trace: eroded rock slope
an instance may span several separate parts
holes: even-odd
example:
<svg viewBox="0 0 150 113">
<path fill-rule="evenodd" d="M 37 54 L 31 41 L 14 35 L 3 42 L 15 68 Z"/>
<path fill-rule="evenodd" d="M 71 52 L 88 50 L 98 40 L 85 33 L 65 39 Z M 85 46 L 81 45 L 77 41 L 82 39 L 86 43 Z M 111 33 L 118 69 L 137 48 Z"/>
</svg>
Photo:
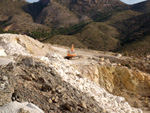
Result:
<svg viewBox="0 0 150 113">
<path fill-rule="evenodd" d="M 95 51 L 85 50 L 77 50 L 82 57 L 79 59 L 69 61 L 62 56 L 66 54 L 66 48 L 62 48 L 49 45 L 45 45 L 39 42 L 34 40 L 27 36 L 22 35 L 2 34 L 0 36 L 0 45 L 6 52 L 7 56 L 2 56 L 1 58 L 13 59 L 13 61 L 8 62 L 4 65 L 0 65 L 0 93 L 1 95 L 0 100 L 0 104 L 3 108 L 0 112 L 4 112 L 5 108 L 13 101 L 33 103 L 46 113 L 73 112 L 73 113 L 82 112 L 90 113 L 117 112 L 129 112 L 140 113 L 148 111 L 149 105 L 144 106 L 134 106 L 134 108 L 127 102 L 127 98 L 121 97 L 115 91 L 118 92 L 122 89 L 130 93 L 135 89 L 129 90 L 131 84 L 133 87 L 137 85 L 141 90 L 141 92 L 145 92 L 147 98 L 147 102 L 149 101 L 148 94 L 150 90 L 149 88 L 149 81 L 147 81 L 148 84 L 142 86 L 140 80 L 140 75 L 135 77 L 134 71 L 122 66 L 118 63 L 112 63 L 112 61 L 123 56 L 119 55 L 115 56 L 113 53 L 104 53 Z M 145 83 L 146 80 L 150 80 L 148 74 L 140 73 L 145 77 L 144 81 L 142 77 L 141 81 Z M 105 58 L 99 58 L 103 55 L 110 57 L 105 60 Z M 27 111 L 30 110 L 24 107 L 23 110 Z M 142 94 L 137 93 L 141 98 Z M 126 76 L 126 72 L 131 73 Z M 33 113 L 33 110 L 28 112 Z M 146 101 L 144 98 L 142 102 Z M 147 86 L 147 89 L 143 89 Z M 8 109 L 14 109 L 13 107 Z M 123 97 L 124 95 L 128 93 L 124 93 Z M 140 109 L 141 107 L 143 111 Z M 5 106 L 3 105 L 8 104 Z M 15 113 L 16 111 L 12 112 Z"/>
</svg>

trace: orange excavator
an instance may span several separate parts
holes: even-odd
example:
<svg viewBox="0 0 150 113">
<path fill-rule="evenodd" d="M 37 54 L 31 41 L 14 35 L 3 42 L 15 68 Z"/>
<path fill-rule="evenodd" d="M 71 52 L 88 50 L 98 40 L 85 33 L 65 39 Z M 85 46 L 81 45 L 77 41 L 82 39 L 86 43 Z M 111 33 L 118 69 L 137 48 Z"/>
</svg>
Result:
<svg viewBox="0 0 150 113">
<path fill-rule="evenodd" d="M 72 59 L 73 57 L 77 57 L 77 55 L 74 50 L 74 45 L 72 43 L 71 50 L 72 51 L 67 51 L 67 56 L 64 58 L 68 59 Z"/>
</svg>

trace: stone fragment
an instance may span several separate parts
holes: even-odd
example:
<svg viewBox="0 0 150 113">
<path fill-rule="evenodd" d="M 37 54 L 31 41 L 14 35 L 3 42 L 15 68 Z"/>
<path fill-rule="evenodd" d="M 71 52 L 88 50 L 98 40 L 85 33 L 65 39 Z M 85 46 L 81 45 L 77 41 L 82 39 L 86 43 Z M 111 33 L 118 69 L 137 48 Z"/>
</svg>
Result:
<svg viewBox="0 0 150 113">
<path fill-rule="evenodd" d="M 122 54 L 118 54 L 117 53 L 116 58 L 118 58 L 118 59 L 122 57 Z"/>
<path fill-rule="evenodd" d="M 105 98 L 107 96 L 106 92 L 104 92 L 103 95 Z"/>
<path fill-rule="evenodd" d="M 0 83 L 0 90 L 4 90 L 6 85 L 6 83 Z"/>
<path fill-rule="evenodd" d="M 28 81 L 31 81 L 32 79 L 30 76 L 26 75 L 21 75 L 22 78 Z"/>
<path fill-rule="evenodd" d="M 52 103 L 52 99 L 50 99 L 47 101 L 51 104 Z"/>
<path fill-rule="evenodd" d="M 82 101 L 79 106 L 83 108 L 87 108 L 87 107 L 86 103 Z"/>
<path fill-rule="evenodd" d="M 103 61 L 105 60 L 105 59 L 103 57 L 98 60 Z"/>
<path fill-rule="evenodd" d="M 84 78 L 84 75 L 82 74 L 78 74 L 76 75 L 80 78 Z"/>
<path fill-rule="evenodd" d="M 72 105 L 70 105 L 66 103 L 67 104 L 62 105 L 62 108 L 65 110 L 72 111 L 74 109 L 70 106 Z"/>
<path fill-rule="evenodd" d="M 6 54 L 4 49 L 0 46 L 0 56 L 7 56 L 7 54 Z"/>
<path fill-rule="evenodd" d="M 114 99 L 118 102 L 116 103 L 122 103 L 120 102 L 125 101 L 125 98 L 121 97 L 118 97 L 118 96 Z"/>
<path fill-rule="evenodd" d="M 118 63 L 118 66 L 121 66 L 121 63 Z"/>
<path fill-rule="evenodd" d="M 106 63 L 110 63 L 110 60 L 108 59 L 105 60 Z"/>
<path fill-rule="evenodd" d="M 37 81 L 41 83 L 47 83 L 46 79 L 42 77 L 39 77 Z"/>
<path fill-rule="evenodd" d="M 36 80 L 36 78 L 34 74 L 30 74 L 30 77 L 34 80 Z"/>
<path fill-rule="evenodd" d="M 149 59 L 150 59 L 150 55 L 147 55 L 146 58 Z"/>
<path fill-rule="evenodd" d="M 47 72 L 50 73 L 51 71 L 51 69 L 47 69 Z"/>
<path fill-rule="evenodd" d="M 57 72 L 53 69 L 52 68 L 51 73 L 54 77 L 55 76 L 57 75 Z"/>
<path fill-rule="evenodd" d="M 58 96 L 56 96 L 52 98 L 53 102 L 57 103 L 59 99 Z"/>
<path fill-rule="evenodd" d="M 102 113 L 106 113 L 106 110 L 104 109 L 103 108 Z"/>
<path fill-rule="evenodd" d="M 41 90 L 44 91 L 50 91 L 52 89 L 50 84 L 46 84 L 42 85 L 42 86 Z"/>
<path fill-rule="evenodd" d="M 20 113 L 30 113 L 30 112 L 22 108 L 19 108 L 21 109 L 17 112 Z"/>
<path fill-rule="evenodd" d="M 22 62 L 27 66 L 35 66 L 35 62 L 34 62 L 33 58 L 24 58 L 26 59 L 22 59 Z"/>
<path fill-rule="evenodd" d="M 148 107 L 150 108 L 150 103 L 148 103 Z"/>
<path fill-rule="evenodd" d="M 119 64 L 115 63 L 110 64 L 113 66 L 117 66 Z"/>
<path fill-rule="evenodd" d="M 105 62 L 101 62 L 98 64 L 103 65 L 105 64 Z"/>
<path fill-rule="evenodd" d="M 15 101 L 16 100 L 15 97 L 12 97 L 12 101 Z"/>
<path fill-rule="evenodd" d="M 56 90 L 55 88 L 52 88 L 51 92 L 52 91 L 53 94 Z"/>
<path fill-rule="evenodd" d="M 97 109 L 95 108 L 92 109 L 94 110 L 92 111 L 97 112 Z"/>
<path fill-rule="evenodd" d="M 8 80 L 8 77 L 4 76 L 3 75 L 3 80 L 6 81 Z"/>
<path fill-rule="evenodd" d="M 44 113 L 44 111 L 43 111 L 37 106 L 31 103 L 26 102 L 22 103 L 20 103 L 16 101 L 8 103 L 6 105 L 2 106 L 0 106 L 0 113 L 18 113 L 19 110 L 19 113 Z"/>
<path fill-rule="evenodd" d="M 90 97 L 95 101 L 96 100 L 94 96 Z"/>
</svg>

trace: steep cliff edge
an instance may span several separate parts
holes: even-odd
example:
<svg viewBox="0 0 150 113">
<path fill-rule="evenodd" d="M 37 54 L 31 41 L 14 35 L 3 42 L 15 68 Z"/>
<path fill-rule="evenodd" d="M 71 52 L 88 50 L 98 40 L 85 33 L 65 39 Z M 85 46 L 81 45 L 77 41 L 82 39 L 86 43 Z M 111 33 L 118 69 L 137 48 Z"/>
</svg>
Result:
<svg viewBox="0 0 150 113">
<path fill-rule="evenodd" d="M 120 66 L 93 66 L 93 69 L 90 65 L 89 67 L 87 67 L 86 71 L 88 71 L 87 74 L 83 72 L 85 76 L 86 74 L 87 76 L 87 77 L 94 81 L 94 82 L 99 84 L 110 92 L 113 93 L 115 93 L 120 90 L 125 89 L 125 90 L 137 93 L 138 95 L 145 96 L 150 96 L 150 74 L 141 72 L 142 71 L 137 70 L 133 70 L 126 68 L 128 67 Z"/>
<path fill-rule="evenodd" d="M 115 95 L 117 95 L 125 97 L 126 99 L 130 104 L 131 105 L 135 107 L 139 107 L 145 111 L 146 112 L 150 111 L 149 110 L 150 105 L 149 104 L 150 100 L 149 95 L 150 97 L 150 74 L 146 73 L 143 72 L 137 69 L 129 69 L 128 67 L 117 65 L 110 65 L 110 63 L 108 67 L 108 65 L 95 64 L 85 65 L 80 64 L 80 66 L 76 66 L 82 74 L 78 76 L 84 77 L 82 75 L 86 76 L 87 77 L 91 80 L 98 84 L 104 88 L 109 92 Z"/>
</svg>

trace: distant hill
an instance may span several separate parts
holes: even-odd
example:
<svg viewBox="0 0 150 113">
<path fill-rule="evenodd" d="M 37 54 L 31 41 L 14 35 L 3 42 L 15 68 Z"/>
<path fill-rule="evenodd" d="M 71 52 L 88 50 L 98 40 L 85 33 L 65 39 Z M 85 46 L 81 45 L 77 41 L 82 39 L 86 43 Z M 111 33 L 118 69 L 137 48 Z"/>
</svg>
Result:
<svg viewBox="0 0 150 113">
<path fill-rule="evenodd" d="M 149 47 L 150 41 L 150 35 L 147 36 L 140 37 L 142 38 L 137 40 L 136 40 L 132 42 L 128 43 L 120 48 L 119 47 L 118 52 L 122 52 L 129 55 L 134 55 L 139 57 L 140 56 L 146 55 L 145 56 L 150 54 L 150 45 Z"/>
<path fill-rule="evenodd" d="M 132 53 L 140 54 L 143 53 L 147 54 L 150 53 L 150 49 L 148 49 L 147 43 L 149 42 L 150 44 L 149 40 L 150 32 L 150 13 L 145 13 L 147 14 L 143 14 L 126 20 L 115 25 L 116 28 L 120 30 L 121 33 L 122 47 L 123 48 L 125 47 L 126 49 L 121 49 L 122 51 L 126 50 L 127 51 L 132 51 Z M 140 45 L 142 44 L 144 46 L 138 46 L 138 44 Z M 138 49 L 133 49 L 135 47 Z M 140 51 L 141 49 L 139 48 L 142 48 L 142 51 Z M 135 50 L 140 49 L 137 51 Z M 145 46 L 144 44 L 145 42 Z M 133 44 L 133 48 L 132 46 Z M 141 41 L 141 44 L 140 43 Z"/>
<path fill-rule="evenodd" d="M 53 1 L 47 0 L 41 0 L 38 2 L 30 4 L 28 3 L 24 0 L 1 0 L 0 3 L 0 22 L 1 28 L 3 28 L 6 30 L 16 30 L 20 32 L 24 32 L 27 30 L 31 31 L 37 29 L 37 28 L 42 29 L 56 28 L 67 27 L 83 22 L 87 22 L 95 20 L 96 18 L 100 18 L 104 14 L 102 13 L 109 12 L 119 10 L 123 10 L 127 8 L 129 6 L 117 0 L 110 1 L 104 0 L 86 0 L 88 1 L 82 0 L 73 0 L 75 1 L 69 0 L 51 0 Z"/>
<path fill-rule="evenodd" d="M 43 43 L 47 43 L 56 44 L 62 45 L 65 46 L 63 45 L 70 47 L 71 47 L 72 44 L 74 44 L 76 48 L 88 48 L 86 46 L 81 43 L 83 42 L 81 42 L 76 38 L 78 37 L 66 35 L 56 35 L 54 36 L 53 37 L 43 41 L 45 42 Z"/>
<path fill-rule="evenodd" d="M 84 27 L 81 32 L 77 33 L 76 36 L 78 40 L 84 44 L 87 48 L 99 50 L 104 50 L 106 51 L 113 50 L 118 46 L 119 42 L 120 41 L 115 38 L 118 37 L 119 33 L 116 31 L 118 30 L 112 27 L 107 25 L 108 24 L 98 23 L 90 23 L 90 24 Z"/>
<path fill-rule="evenodd" d="M 93 22 L 91 23 L 90 23 L 84 27 L 77 33 L 73 35 L 63 35 L 55 36 L 51 38 L 44 41 L 44 42 L 56 44 L 68 46 L 71 46 L 72 43 L 74 43 L 76 47 L 80 48 L 84 48 L 100 50 L 107 50 L 105 51 L 113 50 L 117 48 L 119 44 L 119 40 L 115 38 L 119 36 L 119 34 L 116 29 L 106 24 L 98 22 Z"/>
<path fill-rule="evenodd" d="M 80 15 L 81 14 L 87 15 L 89 17 L 93 18 L 97 15 L 102 14 L 100 13 L 107 12 L 117 10 L 123 10 L 128 8 L 128 5 L 125 4 L 119 0 L 56 0 L 60 3 L 66 6 L 72 11 Z"/>
<path fill-rule="evenodd" d="M 120 47 L 124 40 L 121 39 L 126 36 L 121 32 L 125 31 L 127 29 L 126 34 L 130 31 L 130 29 L 123 27 L 122 28 L 118 27 L 121 26 L 125 25 L 124 22 L 125 21 L 134 17 L 141 15 L 142 13 L 137 12 L 130 10 L 124 10 L 126 11 L 122 11 L 114 13 L 108 18 L 104 20 L 101 22 L 91 22 L 85 25 L 76 27 L 63 30 L 63 33 L 67 32 L 65 33 L 67 34 L 59 35 L 59 39 L 58 36 L 54 36 L 54 37 L 47 40 L 44 42 L 49 42 L 51 43 L 70 46 L 72 42 L 73 41 L 68 41 L 70 42 L 68 45 L 67 41 L 70 40 L 74 40 L 74 43 L 76 43 L 76 46 L 81 48 L 83 47 L 91 49 L 111 51 L 114 51 Z M 71 36 L 72 38 L 69 37 Z M 121 31 L 122 29 L 123 31 Z M 66 41 L 66 45 L 65 43 Z M 130 27 L 130 24 L 129 25 Z M 71 30 L 72 29 L 74 30 Z M 78 30 L 79 29 L 81 30 Z"/>
<path fill-rule="evenodd" d="M 47 26 L 55 28 L 66 27 L 68 27 L 72 25 L 78 24 L 82 22 L 88 22 L 101 17 L 104 12 L 110 12 L 119 10 L 123 10 L 128 8 L 128 5 L 127 5 L 123 3 L 118 0 L 108 1 L 107 3 L 107 0 L 70 0 L 51 0 L 53 1 L 47 0 L 40 0 L 40 1 L 36 3 L 30 4 L 28 6 L 27 12 L 29 12 L 32 16 L 35 22 L 46 25 Z"/>
<path fill-rule="evenodd" d="M 22 0 L 1 0 L 0 3 L 0 28 L 4 29 L 6 31 L 17 31 L 21 33 L 23 33 L 27 31 L 27 30 L 31 31 L 37 29 L 49 29 L 44 26 L 40 24 L 34 23 L 31 15 L 25 12 L 24 13 L 23 7 L 29 4 L 26 1 Z"/>
<path fill-rule="evenodd" d="M 114 24 L 114 28 L 115 27 L 120 30 L 122 37 L 122 38 L 124 41 L 124 43 L 127 43 L 138 39 L 143 36 L 148 35 L 149 35 L 150 29 L 150 13 L 146 13 L 148 14 L 144 14 L 137 16 L 131 18 L 118 23 Z"/>
<path fill-rule="evenodd" d="M 77 24 L 79 23 L 79 19 L 77 15 L 70 11 L 67 7 L 60 4 L 55 1 L 51 1 L 47 6 L 48 7 L 45 7 L 36 19 L 35 21 L 38 23 L 44 24 L 44 25 L 55 28 L 68 27 L 72 25 Z"/>
<path fill-rule="evenodd" d="M 128 19 L 141 15 L 142 13 L 131 10 L 124 10 L 126 11 L 122 11 L 114 13 L 108 17 L 108 18 L 103 20 L 103 22 L 105 22 L 107 24 L 112 25 L 116 24 L 120 22 L 122 22 Z"/>
<path fill-rule="evenodd" d="M 123 52 L 128 51 L 134 53 L 134 47 L 139 48 L 136 44 L 143 43 L 147 44 L 148 38 L 150 34 L 150 5 L 150 1 L 147 1 L 132 5 L 128 5 L 124 3 L 119 0 L 41 0 L 37 2 L 33 3 L 29 3 L 24 0 L 0 0 L 0 32 L 14 32 L 26 34 L 33 37 L 46 42 L 68 46 L 72 43 L 76 43 L 76 47 L 82 48 L 86 48 L 98 50 L 115 51 Z M 143 48 L 138 51 L 135 51 L 136 54 L 141 52 L 139 51 L 141 50 L 144 54 L 149 51 L 147 46 L 138 46 Z"/>
<path fill-rule="evenodd" d="M 150 12 L 150 1 L 149 0 L 135 4 L 131 6 L 131 10 L 142 12 L 146 13 Z"/>
</svg>

